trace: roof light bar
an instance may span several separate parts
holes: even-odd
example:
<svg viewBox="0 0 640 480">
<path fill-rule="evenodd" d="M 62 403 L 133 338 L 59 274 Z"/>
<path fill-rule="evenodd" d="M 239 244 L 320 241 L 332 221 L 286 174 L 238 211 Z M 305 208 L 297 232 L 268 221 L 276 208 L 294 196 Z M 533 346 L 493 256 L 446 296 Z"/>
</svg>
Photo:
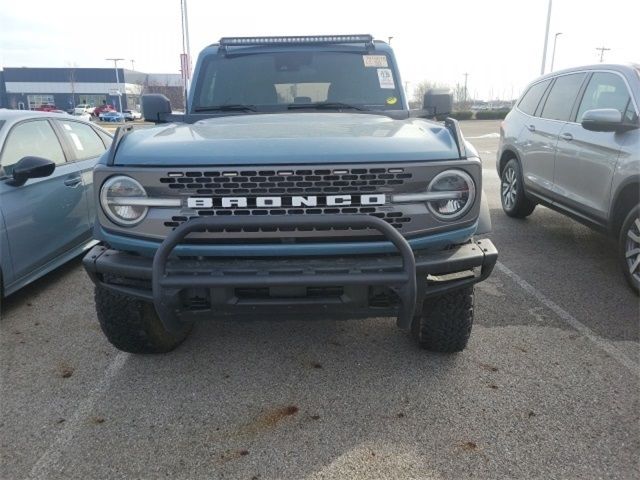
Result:
<svg viewBox="0 0 640 480">
<path fill-rule="evenodd" d="M 355 35 L 334 35 L 312 36 L 294 36 L 240 37 L 224 37 L 220 39 L 219 43 L 222 47 L 231 46 L 271 45 L 309 44 L 355 43 L 364 43 L 369 44 L 373 43 L 373 36 L 366 34 L 359 34 Z"/>
</svg>

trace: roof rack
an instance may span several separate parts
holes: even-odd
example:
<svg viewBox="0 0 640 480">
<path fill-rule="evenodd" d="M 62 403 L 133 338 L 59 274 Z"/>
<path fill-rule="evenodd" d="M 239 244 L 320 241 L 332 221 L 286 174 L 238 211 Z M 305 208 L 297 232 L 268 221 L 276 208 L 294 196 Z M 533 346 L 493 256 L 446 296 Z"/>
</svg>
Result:
<svg viewBox="0 0 640 480">
<path fill-rule="evenodd" d="M 222 49 L 226 49 L 226 47 L 239 46 L 253 46 L 296 45 L 320 45 L 350 43 L 363 43 L 368 47 L 373 47 L 373 37 L 368 34 L 355 34 L 353 35 L 331 35 L 309 36 L 267 36 L 245 37 L 224 37 L 219 40 L 219 44 Z"/>
</svg>

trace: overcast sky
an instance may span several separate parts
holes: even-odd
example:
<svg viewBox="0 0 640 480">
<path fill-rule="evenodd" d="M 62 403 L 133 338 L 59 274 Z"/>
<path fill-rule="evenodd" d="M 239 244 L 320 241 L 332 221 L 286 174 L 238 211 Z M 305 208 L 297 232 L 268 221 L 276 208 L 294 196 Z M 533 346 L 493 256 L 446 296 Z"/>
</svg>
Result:
<svg viewBox="0 0 640 480">
<path fill-rule="evenodd" d="M 424 79 L 455 85 L 464 82 L 463 73 L 468 72 L 468 92 L 477 98 L 507 98 L 518 95 L 523 87 L 539 74 L 548 0 L 364 1 L 354 0 L 236 0 L 230 1 L 188 0 L 191 50 L 195 57 L 200 49 L 224 36 L 368 33 L 385 40 L 391 36 L 403 79 L 411 86 Z M 180 0 L 0 0 L 0 67 L 62 67 L 74 64 L 79 67 L 107 67 L 106 57 L 134 58 L 136 69 L 147 72 L 178 73 L 181 48 Z M 554 69 L 599 62 L 599 53 L 595 48 L 604 45 L 612 50 L 605 52 L 605 62 L 640 62 L 639 34 L 640 0 L 554 0 L 548 52 L 548 70 L 555 32 L 559 33 Z"/>
</svg>

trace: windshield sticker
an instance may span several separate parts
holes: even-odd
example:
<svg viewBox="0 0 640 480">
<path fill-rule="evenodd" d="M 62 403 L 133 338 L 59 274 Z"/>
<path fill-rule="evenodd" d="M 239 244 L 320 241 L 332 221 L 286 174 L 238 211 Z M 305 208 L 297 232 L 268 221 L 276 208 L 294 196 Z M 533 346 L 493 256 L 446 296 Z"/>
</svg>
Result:
<svg viewBox="0 0 640 480">
<path fill-rule="evenodd" d="M 387 58 L 385 55 L 363 55 L 364 67 L 388 67 Z"/>
<path fill-rule="evenodd" d="M 386 104 L 391 105 L 393 105 L 397 103 L 397 98 L 393 96 L 391 96 L 386 99 Z"/>
<path fill-rule="evenodd" d="M 379 82 L 380 88 L 385 89 L 394 89 L 395 87 L 394 81 L 391 69 L 385 68 L 378 68 L 377 71 Z"/>
</svg>

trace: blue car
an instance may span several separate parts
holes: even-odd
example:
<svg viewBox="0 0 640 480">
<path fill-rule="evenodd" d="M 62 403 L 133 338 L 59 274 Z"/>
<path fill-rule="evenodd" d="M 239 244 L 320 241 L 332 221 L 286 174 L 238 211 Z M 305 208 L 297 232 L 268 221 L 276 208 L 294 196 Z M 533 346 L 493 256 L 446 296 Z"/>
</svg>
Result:
<svg viewBox="0 0 640 480">
<path fill-rule="evenodd" d="M 99 117 L 100 121 L 107 122 L 122 122 L 126 119 L 125 118 L 124 114 L 116 111 L 108 111 L 100 113 Z"/>
<path fill-rule="evenodd" d="M 109 133 L 89 123 L 56 113 L 0 110 L 0 308 L 3 297 L 12 293 L 81 253 L 95 243 L 92 239 L 92 226 L 95 216 L 92 171 L 98 159 L 110 145 L 112 138 Z"/>
</svg>

